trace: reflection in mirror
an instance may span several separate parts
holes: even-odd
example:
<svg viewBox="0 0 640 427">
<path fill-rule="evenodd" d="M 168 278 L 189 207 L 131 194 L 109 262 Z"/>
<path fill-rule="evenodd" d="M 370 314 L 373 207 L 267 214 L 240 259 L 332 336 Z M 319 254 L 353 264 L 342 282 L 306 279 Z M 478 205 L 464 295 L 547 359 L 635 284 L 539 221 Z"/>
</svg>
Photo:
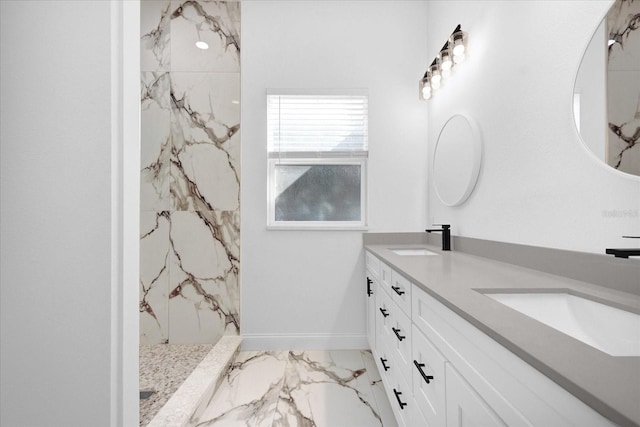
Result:
<svg viewBox="0 0 640 427">
<path fill-rule="evenodd" d="M 599 158 L 615 169 L 634 175 L 640 175 L 640 0 L 616 0 L 596 31 L 585 53 L 576 78 L 573 103 L 576 125 L 586 146 Z"/>
</svg>

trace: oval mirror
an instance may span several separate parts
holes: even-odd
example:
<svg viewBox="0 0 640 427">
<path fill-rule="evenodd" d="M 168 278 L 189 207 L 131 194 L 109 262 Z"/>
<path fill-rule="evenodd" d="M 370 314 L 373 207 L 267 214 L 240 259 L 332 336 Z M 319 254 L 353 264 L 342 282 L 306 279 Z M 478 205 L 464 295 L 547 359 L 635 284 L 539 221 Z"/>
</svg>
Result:
<svg viewBox="0 0 640 427">
<path fill-rule="evenodd" d="M 574 88 L 573 109 L 576 126 L 586 147 L 599 159 L 613 168 L 626 173 L 640 176 L 640 0 L 616 0 L 596 30 L 585 52 L 578 71 Z"/>
<path fill-rule="evenodd" d="M 474 190 L 479 174 L 482 157 L 482 148 L 480 134 L 477 126 L 471 118 L 458 114 L 453 116 L 444 124 L 437 141 L 434 154 L 433 165 L 433 179 L 437 196 L 445 206 L 457 206 L 465 202 Z"/>
</svg>

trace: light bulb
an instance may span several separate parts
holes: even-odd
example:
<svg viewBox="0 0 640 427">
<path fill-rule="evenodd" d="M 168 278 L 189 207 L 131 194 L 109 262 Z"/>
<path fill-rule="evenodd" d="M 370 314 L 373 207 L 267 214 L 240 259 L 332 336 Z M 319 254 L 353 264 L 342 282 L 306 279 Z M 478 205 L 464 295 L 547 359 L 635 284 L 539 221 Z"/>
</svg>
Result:
<svg viewBox="0 0 640 427">
<path fill-rule="evenodd" d="M 430 99 L 432 94 L 432 91 L 430 85 L 425 85 L 422 89 L 422 95 L 424 99 Z"/>
<path fill-rule="evenodd" d="M 440 68 L 443 72 L 449 70 L 453 67 L 452 56 L 452 52 L 449 47 L 449 43 L 448 41 L 444 48 L 439 52 L 438 57 L 440 64 Z"/>
<path fill-rule="evenodd" d="M 448 45 L 452 47 L 452 51 L 454 58 L 454 62 L 459 62 L 455 60 L 456 57 L 465 55 L 466 51 L 466 46 L 468 38 L 466 33 L 462 31 L 457 31 L 451 35 Z"/>
<path fill-rule="evenodd" d="M 454 56 L 456 56 L 463 55 L 465 52 L 465 47 L 462 41 L 462 39 L 458 40 L 456 45 L 454 46 L 453 51 Z"/>
<path fill-rule="evenodd" d="M 430 80 L 433 88 L 435 89 L 440 86 L 441 80 L 441 76 L 439 64 L 439 60 L 436 58 L 435 62 L 430 67 Z"/>
</svg>

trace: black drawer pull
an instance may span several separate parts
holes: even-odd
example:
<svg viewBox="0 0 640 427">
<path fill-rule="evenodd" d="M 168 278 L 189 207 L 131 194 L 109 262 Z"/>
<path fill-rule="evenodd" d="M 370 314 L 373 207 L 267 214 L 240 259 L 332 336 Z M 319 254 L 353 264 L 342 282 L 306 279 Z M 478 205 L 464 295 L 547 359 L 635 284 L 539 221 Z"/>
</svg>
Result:
<svg viewBox="0 0 640 427">
<path fill-rule="evenodd" d="M 402 402 L 400 398 L 401 392 L 398 392 L 394 387 L 393 391 L 395 396 L 397 400 L 401 410 L 403 410 L 404 406 L 407 406 L 407 403 Z"/>
<path fill-rule="evenodd" d="M 402 329 L 394 328 L 392 326 L 392 329 L 399 341 L 401 341 L 406 338 L 406 337 L 399 334 L 399 333 L 401 330 Z"/>
<path fill-rule="evenodd" d="M 427 365 L 420 363 L 417 362 L 419 361 L 414 360 L 414 364 L 417 369 L 426 383 L 429 384 L 430 384 L 430 380 L 432 380 L 435 378 L 432 376 L 427 376 L 423 370 L 421 369 Z"/>
<path fill-rule="evenodd" d="M 399 295 L 403 295 L 405 292 L 399 289 L 401 289 L 401 288 L 397 286 L 392 286 L 392 289 Z"/>
<path fill-rule="evenodd" d="M 388 360 L 381 357 L 380 360 L 383 367 L 385 371 L 387 371 L 391 368 L 384 363 Z"/>
<path fill-rule="evenodd" d="M 386 309 L 380 308 L 379 309 L 380 311 L 385 318 L 389 316 L 389 314 Z"/>
<path fill-rule="evenodd" d="M 373 291 L 371 289 L 372 280 L 368 277 L 367 278 L 367 295 L 370 297 L 373 293 Z"/>
</svg>

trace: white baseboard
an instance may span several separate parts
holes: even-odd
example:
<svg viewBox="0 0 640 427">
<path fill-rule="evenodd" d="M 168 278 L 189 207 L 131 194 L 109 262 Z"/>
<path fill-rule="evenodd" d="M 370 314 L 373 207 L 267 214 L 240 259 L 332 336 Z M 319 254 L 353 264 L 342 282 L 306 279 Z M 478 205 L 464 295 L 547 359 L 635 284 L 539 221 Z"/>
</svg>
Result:
<svg viewBox="0 0 640 427">
<path fill-rule="evenodd" d="M 366 335 L 354 334 L 247 334 L 243 333 L 241 349 L 244 350 L 346 350 L 369 349 L 369 345 L 367 341 Z"/>
</svg>

